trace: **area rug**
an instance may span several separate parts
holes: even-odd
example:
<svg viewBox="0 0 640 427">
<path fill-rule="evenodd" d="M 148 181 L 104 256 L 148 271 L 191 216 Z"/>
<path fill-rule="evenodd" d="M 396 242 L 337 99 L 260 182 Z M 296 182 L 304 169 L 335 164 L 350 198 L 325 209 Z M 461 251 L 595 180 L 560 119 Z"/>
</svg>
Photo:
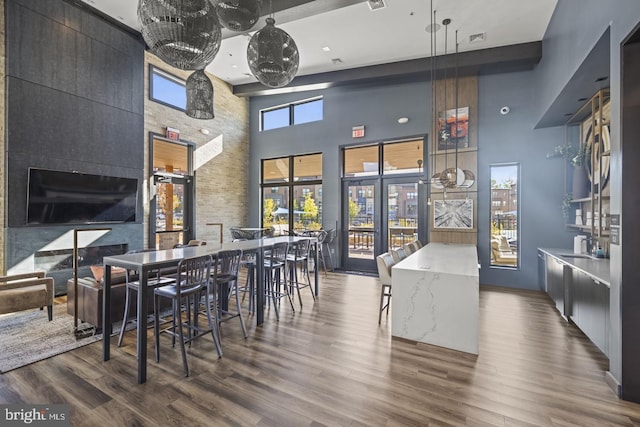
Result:
<svg viewBox="0 0 640 427">
<path fill-rule="evenodd" d="M 102 335 L 93 335 L 77 340 L 74 334 L 74 317 L 66 314 L 66 303 L 53 305 L 53 320 L 49 323 L 46 308 L 43 312 L 38 309 L 9 314 L 0 315 L 0 373 L 4 373 L 17 368 L 72 350 L 97 341 L 101 340 Z"/>
</svg>

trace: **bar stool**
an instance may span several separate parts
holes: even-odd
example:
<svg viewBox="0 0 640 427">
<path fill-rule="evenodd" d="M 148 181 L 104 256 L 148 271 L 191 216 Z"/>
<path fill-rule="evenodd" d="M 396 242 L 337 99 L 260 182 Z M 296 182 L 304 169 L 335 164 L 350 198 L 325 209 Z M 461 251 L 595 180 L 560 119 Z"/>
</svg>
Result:
<svg viewBox="0 0 640 427">
<path fill-rule="evenodd" d="M 218 323 L 220 324 L 238 316 L 245 340 L 248 336 L 246 326 L 243 318 L 237 285 L 238 274 L 242 256 L 242 250 L 224 250 L 212 256 L 213 264 L 213 268 L 211 274 L 212 280 L 211 287 L 217 287 L 218 300 L 212 299 L 216 306 Z M 229 311 L 228 305 L 230 297 L 235 294 L 236 304 L 236 313 Z"/>
<path fill-rule="evenodd" d="M 381 292 L 379 310 L 379 324 L 380 326 L 382 313 L 386 308 L 386 315 L 388 316 L 389 307 L 392 294 L 391 292 L 392 288 L 391 273 L 392 275 L 392 267 L 395 263 L 392 257 L 389 253 L 384 253 L 376 256 L 376 261 L 379 277 L 381 284 Z M 386 304 L 384 300 L 385 296 L 387 299 Z"/>
<path fill-rule="evenodd" d="M 321 241 L 323 242 L 318 241 L 318 246 L 320 250 L 320 253 L 323 264 L 324 269 L 326 274 L 325 252 L 328 253 L 331 271 L 334 271 L 334 266 L 333 259 L 331 251 L 331 245 L 334 240 L 336 236 L 336 229 L 330 229 L 326 231 L 326 237 Z"/>
<path fill-rule="evenodd" d="M 223 356 L 218 335 L 218 326 L 217 311 L 211 312 L 209 303 L 205 304 L 209 329 L 202 329 L 197 326 L 198 304 L 197 299 L 200 295 L 201 291 L 206 290 L 207 296 L 211 291 L 215 302 L 216 294 L 216 286 L 210 286 L 210 275 L 212 260 L 210 255 L 202 256 L 182 259 L 178 266 L 178 278 L 174 284 L 159 287 L 154 290 L 154 314 L 155 318 L 154 329 L 156 363 L 160 361 L 160 333 L 164 332 L 172 335 L 172 345 L 175 346 L 175 339 L 179 338 L 185 376 L 189 376 L 189 371 L 185 348 L 185 344 L 190 344 L 194 339 L 211 332 L 219 357 Z M 172 325 L 161 331 L 159 327 L 159 306 L 161 297 L 172 300 L 173 314 Z M 186 321 L 183 321 L 182 312 L 183 303 L 186 309 Z M 193 303 L 194 319 L 191 318 L 191 309 Z"/>
<path fill-rule="evenodd" d="M 406 258 L 407 255 L 403 248 L 396 248 L 398 249 L 393 249 L 389 251 L 390 254 L 395 264 L 399 263 L 401 261 Z"/>
<path fill-rule="evenodd" d="M 310 239 L 303 239 L 305 240 L 300 240 L 295 243 L 293 253 L 287 254 L 287 262 L 289 266 L 289 282 L 290 286 L 295 284 L 299 300 L 300 305 L 302 308 L 302 302 L 300 290 L 302 288 L 308 287 L 310 289 L 312 296 L 315 302 L 315 296 L 311 284 L 308 265 Z M 300 266 L 301 274 L 306 275 L 306 282 L 300 283 L 298 276 L 298 266 Z"/>
<path fill-rule="evenodd" d="M 279 321 L 279 303 L 281 298 L 287 297 L 290 303 L 292 310 L 295 312 L 294 306 L 288 288 L 286 275 L 287 273 L 287 264 L 288 242 L 274 243 L 274 245 L 269 253 L 265 253 L 265 258 L 263 267 L 265 271 L 265 297 L 268 303 L 273 302 L 277 320 Z"/>
<path fill-rule="evenodd" d="M 124 334 L 129 317 L 131 302 L 134 298 L 133 293 L 137 293 L 139 290 L 140 280 L 131 280 L 131 270 L 125 270 L 126 286 L 124 313 L 117 344 L 119 348 L 122 344 Z M 158 270 L 153 278 L 149 277 L 147 283 L 148 289 L 154 289 L 175 282 L 175 278 L 169 277 L 161 277 L 160 273 Z M 154 252 L 156 249 L 147 249 L 143 250 L 132 250 L 127 252 L 127 254 Z M 135 318 L 131 320 L 135 323 Z"/>
<path fill-rule="evenodd" d="M 415 252 L 414 245 L 413 247 L 412 242 L 408 242 L 403 245 L 403 250 L 404 250 L 406 255 L 408 256 Z"/>
</svg>

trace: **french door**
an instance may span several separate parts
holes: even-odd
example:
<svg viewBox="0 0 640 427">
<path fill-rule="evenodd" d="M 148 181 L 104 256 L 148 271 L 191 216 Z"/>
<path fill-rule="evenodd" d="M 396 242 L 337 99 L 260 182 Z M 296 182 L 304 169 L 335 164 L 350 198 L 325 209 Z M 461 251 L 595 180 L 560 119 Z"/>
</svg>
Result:
<svg viewBox="0 0 640 427">
<path fill-rule="evenodd" d="M 375 258 L 380 250 L 380 232 L 381 220 L 380 213 L 381 209 L 380 186 L 379 179 L 368 179 L 364 180 L 343 180 L 343 225 L 343 230 L 342 267 L 348 270 L 369 271 L 376 271 L 376 265 Z"/>
<path fill-rule="evenodd" d="M 159 175 L 154 175 L 156 192 L 154 216 L 152 212 L 151 218 L 155 217 L 155 249 L 169 249 L 178 244 L 184 244 L 193 238 L 191 219 L 192 218 L 191 183 L 191 177 L 170 177 Z"/>
<path fill-rule="evenodd" d="M 178 244 L 184 244 L 195 237 L 194 226 L 194 177 L 192 164 L 194 145 L 187 142 L 170 140 L 157 134 L 150 133 L 150 141 L 149 160 L 152 167 L 151 184 L 150 188 L 151 194 L 149 217 L 149 229 L 148 248 L 169 249 Z"/>
<path fill-rule="evenodd" d="M 376 256 L 391 249 L 396 249 L 416 239 L 426 242 L 427 213 L 424 190 L 415 177 L 391 178 L 359 180 L 343 180 L 343 224 L 347 225 L 343 229 L 343 269 L 376 272 L 377 268 L 375 260 Z"/>
</svg>

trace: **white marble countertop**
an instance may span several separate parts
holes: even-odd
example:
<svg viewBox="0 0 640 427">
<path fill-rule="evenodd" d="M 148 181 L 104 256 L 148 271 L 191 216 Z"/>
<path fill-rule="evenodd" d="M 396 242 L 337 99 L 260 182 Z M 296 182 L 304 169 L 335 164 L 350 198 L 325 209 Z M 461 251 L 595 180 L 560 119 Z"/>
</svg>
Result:
<svg viewBox="0 0 640 427">
<path fill-rule="evenodd" d="M 439 346 L 478 355 L 479 301 L 479 279 L 476 247 L 472 245 L 430 243 L 392 267 L 393 308 L 392 313 L 392 336 Z"/>
<path fill-rule="evenodd" d="M 477 260 L 477 249 L 475 245 L 461 244 L 435 243 L 430 243 L 392 267 L 394 269 L 421 270 L 428 270 L 434 273 L 442 273 L 476 277 L 480 276 L 479 275 Z"/>
<path fill-rule="evenodd" d="M 596 280 L 610 287 L 610 263 L 609 259 L 603 258 L 595 258 L 588 255 L 578 255 L 577 258 L 572 249 L 544 248 L 538 248 L 539 251 L 551 256 L 570 267 L 582 272 Z"/>
</svg>

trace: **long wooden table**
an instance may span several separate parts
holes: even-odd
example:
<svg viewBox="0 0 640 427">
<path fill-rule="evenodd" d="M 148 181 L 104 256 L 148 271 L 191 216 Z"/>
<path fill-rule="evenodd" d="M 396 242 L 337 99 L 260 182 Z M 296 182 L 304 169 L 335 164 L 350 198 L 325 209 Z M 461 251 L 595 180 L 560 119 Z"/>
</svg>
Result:
<svg viewBox="0 0 640 427">
<path fill-rule="evenodd" d="M 196 246 L 150 252 L 144 252 L 114 256 L 104 257 L 103 263 L 105 267 L 103 297 L 103 360 L 107 362 L 110 358 L 110 339 L 112 330 L 111 307 L 111 286 L 111 267 L 119 267 L 137 271 L 140 278 L 140 284 L 137 299 L 137 344 L 138 366 L 138 383 L 146 383 L 147 373 L 147 333 L 148 291 L 147 280 L 150 272 L 158 269 L 176 267 L 182 259 L 216 253 L 223 250 L 234 250 L 241 249 L 244 253 L 256 253 L 256 276 L 257 288 L 256 319 L 258 327 L 264 320 L 264 273 L 262 268 L 264 260 L 264 250 L 272 248 L 274 244 L 282 242 L 295 243 L 302 240 L 310 240 L 316 247 L 314 251 L 314 268 L 315 294 L 318 295 L 318 256 L 317 239 L 313 237 L 295 237 L 284 236 L 280 237 L 233 242 L 215 245 Z"/>
</svg>

